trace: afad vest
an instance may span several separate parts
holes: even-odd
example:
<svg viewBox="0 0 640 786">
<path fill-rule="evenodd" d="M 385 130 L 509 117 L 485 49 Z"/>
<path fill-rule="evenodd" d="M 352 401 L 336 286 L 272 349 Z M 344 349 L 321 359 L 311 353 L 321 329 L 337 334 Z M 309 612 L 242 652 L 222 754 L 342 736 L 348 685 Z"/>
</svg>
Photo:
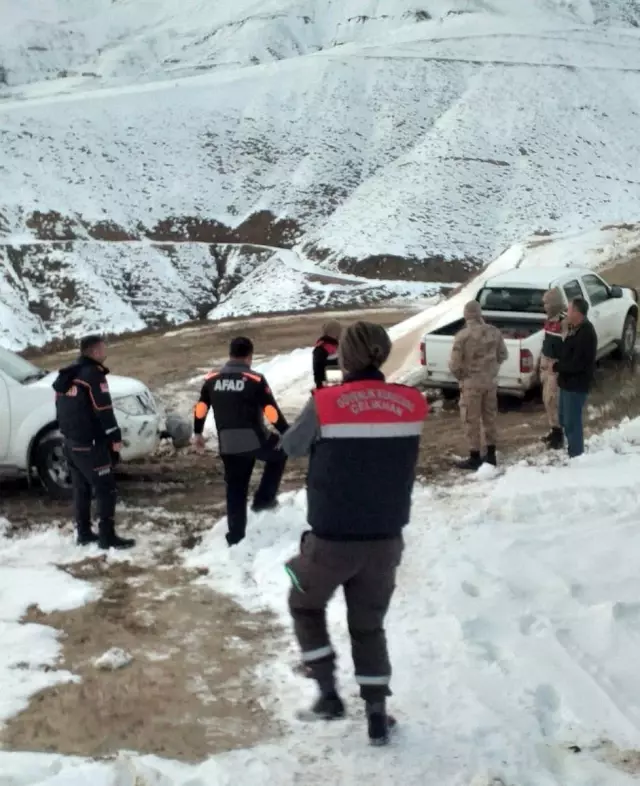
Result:
<svg viewBox="0 0 640 786">
<path fill-rule="evenodd" d="M 314 391 L 314 399 L 321 432 L 310 459 L 307 487 L 308 493 L 308 522 L 318 537 L 334 540 L 366 540 L 398 537 L 409 520 L 412 493 L 419 450 L 419 441 L 428 406 L 420 392 L 412 388 L 376 380 L 360 380 Z"/>
</svg>

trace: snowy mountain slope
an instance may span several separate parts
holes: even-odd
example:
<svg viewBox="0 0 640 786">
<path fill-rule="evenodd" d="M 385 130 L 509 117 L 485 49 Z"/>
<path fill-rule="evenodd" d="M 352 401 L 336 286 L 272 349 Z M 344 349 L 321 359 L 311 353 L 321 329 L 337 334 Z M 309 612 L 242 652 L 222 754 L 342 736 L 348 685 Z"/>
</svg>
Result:
<svg viewBox="0 0 640 786">
<path fill-rule="evenodd" d="M 634 0 L 587 1 L 423 0 L 270 1 L 212 5 L 203 1 L 67 0 L 42 12 L 40 2 L 13 3 L 0 43 L 7 84 L 0 105 L 0 233 L 6 246 L 26 246 L 38 240 L 241 243 L 297 250 L 302 260 L 316 261 L 329 276 L 344 272 L 368 277 L 450 282 L 464 280 L 478 264 L 536 230 L 576 231 L 612 221 L 634 221 L 640 211 L 639 153 L 640 69 L 640 9 Z M 46 283 L 25 282 L 5 264 L 0 292 L 6 309 L 18 299 L 23 313 L 32 313 L 48 295 Z M 66 269 L 73 286 L 118 294 L 113 277 L 101 278 L 105 263 L 81 267 L 73 260 L 93 257 L 74 243 Z M 119 270 L 130 273 L 139 261 L 127 245 L 113 246 Z M 156 317 L 183 313 L 181 305 L 159 302 Z M 45 321 L 45 331 L 67 329 L 70 325 Z M 97 73 L 97 77 L 58 76 L 60 72 Z M 120 329 L 116 315 L 106 317 L 109 329 Z M 124 304 L 144 320 L 131 297 Z M 25 332 L 24 322 L 4 330 Z"/>
</svg>

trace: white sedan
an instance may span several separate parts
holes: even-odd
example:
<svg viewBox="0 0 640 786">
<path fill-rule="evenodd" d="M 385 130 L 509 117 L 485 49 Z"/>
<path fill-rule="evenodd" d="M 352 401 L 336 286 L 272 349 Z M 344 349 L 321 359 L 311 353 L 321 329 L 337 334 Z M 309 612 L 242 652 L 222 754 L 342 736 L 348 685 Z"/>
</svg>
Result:
<svg viewBox="0 0 640 786">
<path fill-rule="evenodd" d="M 52 496 L 60 498 L 70 496 L 70 480 L 62 449 L 62 437 L 57 427 L 54 395 L 52 385 L 57 373 L 44 371 L 15 353 L 0 347 L 0 473 L 27 473 L 29 477 L 37 476 Z M 123 435 L 122 461 L 126 461 L 146 457 L 155 451 L 164 432 L 164 415 L 158 408 L 150 391 L 140 380 L 110 374 L 109 384 L 117 419 Z"/>
</svg>

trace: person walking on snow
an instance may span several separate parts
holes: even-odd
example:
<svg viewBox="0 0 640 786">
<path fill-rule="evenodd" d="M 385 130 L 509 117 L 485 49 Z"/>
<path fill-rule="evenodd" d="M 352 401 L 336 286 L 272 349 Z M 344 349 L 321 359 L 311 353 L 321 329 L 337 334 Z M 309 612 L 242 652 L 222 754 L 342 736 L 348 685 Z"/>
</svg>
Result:
<svg viewBox="0 0 640 786">
<path fill-rule="evenodd" d="M 314 382 L 317 389 L 323 388 L 327 381 L 327 369 L 338 368 L 338 351 L 339 341 L 342 330 L 340 322 L 333 320 L 324 324 L 322 330 L 322 335 L 316 343 L 312 355 L 312 361 Z"/>
<path fill-rule="evenodd" d="M 500 365 L 507 359 L 508 353 L 503 337 L 499 329 L 486 323 L 483 318 L 480 304 L 474 300 L 467 303 L 464 308 L 465 327 L 455 336 L 448 367 L 460 384 L 460 414 L 469 450 L 469 458 L 457 464 L 460 469 L 477 470 L 484 461 L 493 465 L 497 465 L 496 450 L 496 422 L 498 409 L 497 394 L 497 377 Z M 481 455 L 481 431 L 483 427 L 487 451 L 483 459 Z"/>
<path fill-rule="evenodd" d="M 583 418 L 583 411 L 595 373 L 597 350 L 597 336 L 594 326 L 587 318 L 589 305 L 585 299 L 579 297 L 572 300 L 567 311 L 568 333 L 562 345 L 559 358 L 553 365 L 553 369 L 558 375 L 559 397 L 559 421 L 566 435 L 569 457 L 574 458 L 584 453 Z"/>
<path fill-rule="evenodd" d="M 365 703 L 370 743 L 384 745 L 395 722 L 386 710 L 391 673 L 383 624 L 393 593 L 403 550 L 402 530 L 408 522 L 421 432 L 428 410 L 425 398 L 414 388 L 387 383 L 380 369 L 390 354 L 391 341 L 383 326 L 359 321 L 346 329 L 340 342 L 339 361 L 345 376 L 343 384 L 314 391 L 311 399 L 282 439 L 282 447 L 290 457 L 310 456 L 307 480 L 308 522 L 310 529 L 301 536 L 300 552 L 285 565 L 292 584 L 289 595 L 289 605 L 306 675 L 317 682 L 320 695 L 310 710 L 299 714 L 302 720 L 331 720 L 344 717 L 345 707 L 335 684 L 335 653 L 327 631 L 326 607 L 336 590 L 343 586 L 356 680 Z"/>
<path fill-rule="evenodd" d="M 544 336 L 540 361 L 540 376 L 542 387 L 543 402 L 551 431 L 542 439 L 550 449 L 562 449 L 564 442 L 563 431 L 559 421 L 558 388 L 558 374 L 552 370 L 554 363 L 559 359 L 562 348 L 563 338 L 567 331 L 566 316 L 562 295 L 559 289 L 555 288 L 545 293 L 543 297 L 543 303 L 547 318 L 544 325 Z"/>
<path fill-rule="evenodd" d="M 219 452 L 224 466 L 226 491 L 228 530 L 226 538 L 229 547 L 236 544 L 245 538 L 247 519 L 247 503 L 250 483 L 256 460 L 265 462 L 264 472 L 253 499 L 252 510 L 257 513 L 277 506 L 277 495 L 286 464 L 286 455 L 278 448 L 279 438 L 265 426 L 265 419 L 282 435 L 288 428 L 288 424 L 278 405 L 264 376 L 251 368 L 254 348 L 250 338 L 238 337 L 231 341 L 228 361 L 220 371 L 210 373 L 206 376 L 199 399 L 194 408 L 194 442 L 198 450 L 204 449 L 203 431 L 209 408 L 213 409 L 218 436 Z"/>
</svg>

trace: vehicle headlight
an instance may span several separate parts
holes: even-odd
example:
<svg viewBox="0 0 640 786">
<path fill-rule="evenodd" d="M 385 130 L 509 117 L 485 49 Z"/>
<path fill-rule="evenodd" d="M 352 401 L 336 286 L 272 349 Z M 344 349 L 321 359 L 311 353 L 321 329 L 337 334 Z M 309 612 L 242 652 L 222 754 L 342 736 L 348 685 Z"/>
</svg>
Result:
<svg viewBox="0 0 640 786">
<path fill-rule="evenodd" d="M 136 416 L 149 414 L 155 411 L 155 409 L 151 407 L 150 403 L 143 398 L 143 396 L 135 395 L 124 396 L 113 401 L 114 408 L 129 416 Z"/>
</svg>

